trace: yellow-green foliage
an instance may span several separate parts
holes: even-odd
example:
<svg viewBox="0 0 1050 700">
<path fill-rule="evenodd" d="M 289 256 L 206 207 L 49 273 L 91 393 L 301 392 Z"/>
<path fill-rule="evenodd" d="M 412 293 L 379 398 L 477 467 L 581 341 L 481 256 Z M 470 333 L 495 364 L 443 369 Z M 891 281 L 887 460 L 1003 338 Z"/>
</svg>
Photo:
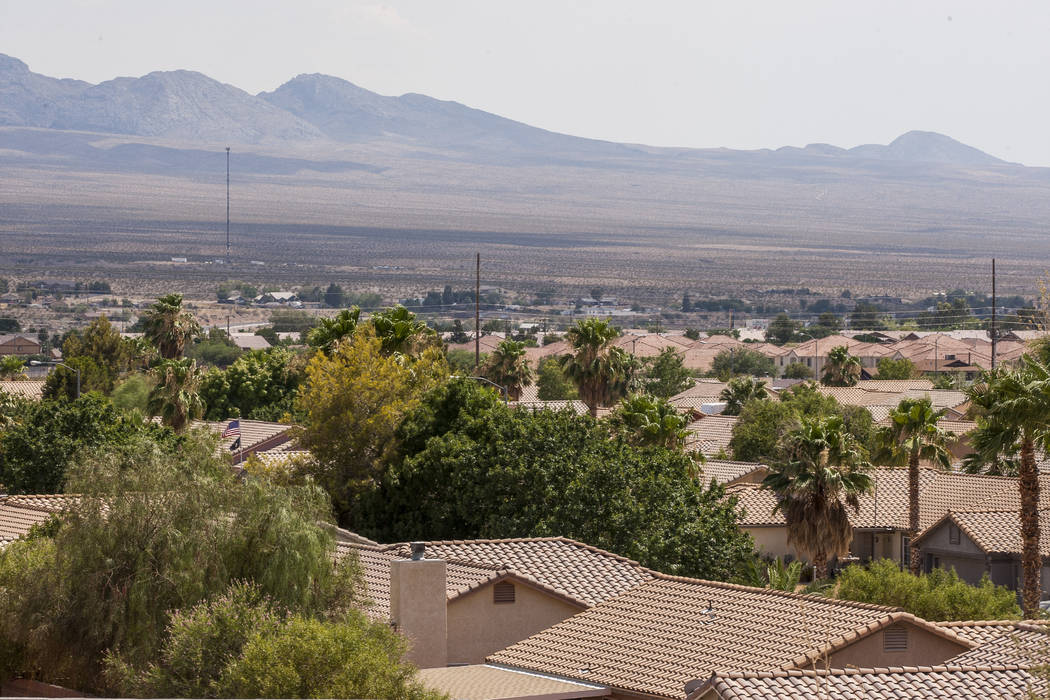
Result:
<svg viewBox="0 0 1050 700">
<path fill-rule="evenodd" d="M 934 569 L 931 573 L 915 576 L 901 569 L 891 560 L 878 560 L 867 566 L 853 565 L 845 569 L 840 576 L 834 597 L 862 602 L 899 607 L 917 616 L 931 621 L 960 620 L 1019 619 L 1021 612 L 1014 592 L 1003 586 L 995 586 L 985 576 L 977 586 L 970 585 L 960 579 L 954 570 Z"/>
<path fill-rule="evenodd" d="M 374 481 L 396 448 L 395 434 L 404 416 L 415 408 L 428 390 L 447 380 L 449 373 L 448 365 L 439 346 L 426 347 L 417 357 L 398 353 L 386 353 L 370 325 L 360 326 L 350 339 L 339 342 L 326 354 L 317 352 L 306 368 L 306 380 L 300 390 L 296 405 L 305 417 L 299 443 L 316 457 L 313 475 L 328 491 L 338 512 L 345 514 L 354 495 Z"/>
</svg>

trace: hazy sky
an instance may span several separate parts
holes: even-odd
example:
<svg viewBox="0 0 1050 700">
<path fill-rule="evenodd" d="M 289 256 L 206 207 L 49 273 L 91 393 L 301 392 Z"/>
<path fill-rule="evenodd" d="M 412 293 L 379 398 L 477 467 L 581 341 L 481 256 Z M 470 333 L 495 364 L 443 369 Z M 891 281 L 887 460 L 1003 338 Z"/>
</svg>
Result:
<svg viewBox="0 0 1050 700">
<path fill-rule="evenodd" d="M 843 146 L 887 142 L 910 129 L 935 130 L 1009 160 L 1050 167 L 1050 2 L 829 1 L 583 0 L 406 0 L 374 1 L 178 0 L 0 0 L 0 51 L 23 59 L 38 73 L 98 82 L 117 76 L 180 68 L 196 70 L 254 93 L 273 89 L 296 74 L 318 72 L 339 76 L 381 94 L 422 93 L 459 102 L 548 129 L 583 136 L 658 145 L 752 148 L 825 142 Z"/>
</svg>

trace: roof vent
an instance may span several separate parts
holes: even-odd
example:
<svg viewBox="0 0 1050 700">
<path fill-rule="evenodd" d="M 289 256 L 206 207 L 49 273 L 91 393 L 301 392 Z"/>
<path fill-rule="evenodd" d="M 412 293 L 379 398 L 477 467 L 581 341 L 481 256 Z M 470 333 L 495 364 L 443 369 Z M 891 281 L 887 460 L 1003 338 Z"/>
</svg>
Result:
<svg viewBox="0 0 1050 700">
<path fill-rule="evenodd" d="M 883 636 L 884 652 L 895 652 L 906 651 L 908 647 L 909 636 L 907 628 L 901 625 L 893 625 L 884 630 Z"/>
<path fill-rule="evenodd" d="M 514 584 L 507 582 L 499 582 L 493 585 L 493 602 L 499 604 L 510 603 L 514 603 L 516 599 L 516 594 Z"/>
<path fill-rule="evenodd" d="M 411 560 L 417 561 L 425 559 L 425 549 L 426 547 L 424 542 L 411 542 L 410 544 Z"/>
</svg>

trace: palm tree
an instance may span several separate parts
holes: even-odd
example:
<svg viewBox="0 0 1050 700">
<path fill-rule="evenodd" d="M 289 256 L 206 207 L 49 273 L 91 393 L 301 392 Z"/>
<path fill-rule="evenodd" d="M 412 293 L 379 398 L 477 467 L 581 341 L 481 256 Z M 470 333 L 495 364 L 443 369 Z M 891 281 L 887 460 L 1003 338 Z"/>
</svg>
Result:
<svg viewBox="0 0 1050 700">
<path fill-rule="evenodd" d="M 744 405 L 751 400 L 761 400 L 769 397 L 765 381 L 749 376 L 744 376 L 731 379 L 721 393 L 719 398 L 727 404 L 722 413 L 729 416 L 739 415 Z"/>
<path fill-rule="evenodd" d="M 504 340 L 495 348 L 479 371 L 482 376 L 507 389 L 507 398 L 512 401 L 517 401 L 520 397 L 523 388 L 531 384 L 533 380 L 533 372 L 526 359 L 526 352 L 524 343 L 511 340 Z"/>
<path fill-rule="evenodd" d="M 941 429 L 937 423 L 946 415 L 946 409 L 935 410 L 928 396 L 921 399 L 905 398 L 889 414 L 890 425 L 880 429 L 877 435 L 876 463 L 908 467 L 909 497 L 909 540 L 914 543 L 920 528 L 919 473 L 920 459 L 946 469 L 950 466 L 951 458 L 949 446 L 956 436 L 952 433 Z M 910 550 L 910 571 L 917 576 L 920 572 L 919 552 L 916 545 L 912 544 Z"/>
<path fill-rule="evenodd" d="M 847 345 L 833 347 L 829 352 L 821 380 L 824 385 L 844 387 L 856 385 L 862 373 L 862 365 L 859 358 L 850 354 Z"/>
<path fill-rule="evenodd" d="M 983 375 L 968 391 L 974 411 L 982 420 L 982 438 L 978 443 L 989 457 L 1008 453 L 1016 443 L 1019 449 L 1020 459 L 1017 465 L 1020 500 L 1020 523 L 1022 546 L 1022 608 L 1027 618 L 1039 613 L 1040 583 L 1039 473 L 1035 457 L 1035 448 L 1050 449 L 1050 368 L 1025 354 L 1016 368 L 1001 366 Z"/>
<path fill-rule="evenodd" d="M 202 417 L 205 407 L 199 391 L 202 377 L 202 372 L 192 358 L 164 360 L 152 370 L 157 381 L 147 400 L 147 410 L 151 416 L 160 416 L 163 423 L 178 432 L 183 432 L 191 420 Z"/>
<path fill-rule="evenodd" d="M 565 374 L 577 387 L 580 398 L 587 405 L 591 416 L 596 417 L 599 406 L 609 405 L 625 394 L 636 365 L 634 358 L 619 348 L 613 346 L 609 343 L 618 336 L 618 331 L 606 320 L 593 318 L 579 321 L 567 331 L 566 337 L 574 352 L 558 358 Z"/>
<path fill-rule="evenodd" d="M 318 325 L 311 329 L 307 338 L 307 343 L 312 347 L 318 348 L 326 353 L 330 352 L 333 346 L 340 340 L 352 336 L 359 322 L 360 308 L 355 306 L 348 309 L 344 309 L 331 319 L 325 318 L 320 319 Z"/>
<path fill-rule="evenodd" d="M 437 339 L 435 331 L 427 326 L 425 322 L 416 319 L 416 315 L 400 304 L 392 308 L 372 315 L 371 322 L 375 330 L 376 337 L 380 339 L 384 353 L 391 354 L 413 355 Z"/>
<path fill-rule="evenodd" d="M 188 342 L 200 332 L 200 326 L 194 317 L 182 309 L 183 295 L 174 293 L 159 298 L 143 315 L 142 320 L 145 334 L 157 347 L 162 358 L 167 359 L 176 359 L 182 356 Z"/>
<path fill-rule="evenodd" d="M 777 494 L 777 510 L 783 513 L 787 524 L 788 544 L 813 563 L 817 580 L 828 577 L 828 559 L 848 553 L 853 535 L 853 529 L 846 510 L 847 506 L 859 512 L 859 496 L 871 489 L 872 479 L 861 470 L 867 466 L 855 441 L 845 428 L 841 416 L 803 418 L 800 426 L 785 436 L 782 446 L 787 458 L 785 462 L 774 466 L 761 485 Z"/>
<path fill-rule="evenodd" d="M 660 446 L 670 449 L 677 449 L 683 447 L 688 434 L 686 428 L 689 419 L 677 412 L 673 405 L 662 399 L 658 399 L 642 394 L 636 394 L 623 399 L 608 419 L 614 431 L 631 443 L 641 446 Z"/>
</svg>

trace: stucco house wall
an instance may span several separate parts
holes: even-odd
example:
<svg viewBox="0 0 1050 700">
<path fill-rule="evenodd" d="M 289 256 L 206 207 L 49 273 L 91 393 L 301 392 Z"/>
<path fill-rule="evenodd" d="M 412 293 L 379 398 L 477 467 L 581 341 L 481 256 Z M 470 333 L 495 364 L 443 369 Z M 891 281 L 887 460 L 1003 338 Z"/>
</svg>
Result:
<svg viewBox="0 0 1050 700">
<path fill-rule="evenodd" d="M 832 668 L 860 667 L 867 668 L 876 667 L 881 668 L 903 666 L 930 666 L 942 664 L 948 659 L 970 649 L 966 645 L 952 641 L 911 624 L 904 622 L 897 624 L 906 628 L 908 632 L 908 642 L 907 649 L 900 651 L 888 651 L 884 650 L 886 628 L 863 638 L 830 656 L 828 665 Z"/>
<path fill-rule="evenodd" d="M 581 611 L 584 607 L 578 606 L 517 581 L 508 581 L 515 586 L 515 599 L 514 603 L 494 603 L 493 582 L 449 602 L 447 610 L 447 633 L 448 663 L 482 664 L 485 658 L 493 653 L 554 625 Z"/>
</svg>

